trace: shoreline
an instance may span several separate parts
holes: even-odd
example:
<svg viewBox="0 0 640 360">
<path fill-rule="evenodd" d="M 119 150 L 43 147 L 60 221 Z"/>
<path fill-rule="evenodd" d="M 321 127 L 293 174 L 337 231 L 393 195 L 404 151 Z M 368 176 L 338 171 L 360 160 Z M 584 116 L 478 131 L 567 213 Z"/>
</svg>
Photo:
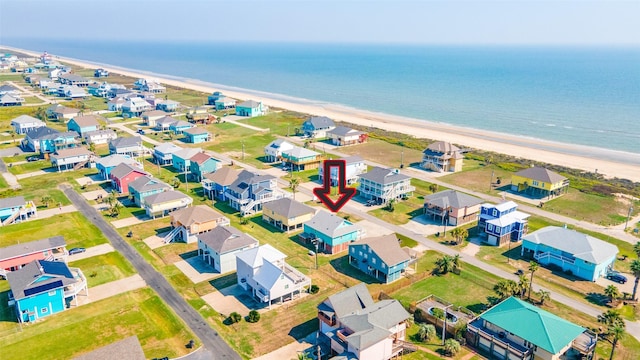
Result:
<svg viewBox="0 0 640 360">
<path fill-rule="evenodd" d="M 615 177 L 640 182 L 640 154 L 622 151 L 557 142 L 540 139 L 476 129 L 395 115 L 364 110 L 341 105 L 306 99 L 299 99 L 291 96 L 239 88 L 166 74 L 159 74 L 142 70 L 130 69 L 92 61 L 56 56 L 60 61 L 91 69 L 101 67 L 111 72 L 135 78 L 152 77 L 168 85 L 199 91 L 210 94 L 214 91 L 223 91 L 226 96 L 244 100 L 251 99 L 263 101 L 267 106 L 281 108 L 307 114 L 327 116 L 335 120 L 365 126 L 371 126 L 384 130 L 404 133 L 420 138 L 445 141 L 468 147 L 505 154 L 526 159 L 568 167 L 590 172 L 597 172 L 611 178 Z M 34 51 L 1 45 L 2 48 L 38 57 L 40 54 Z"/>
</svg>

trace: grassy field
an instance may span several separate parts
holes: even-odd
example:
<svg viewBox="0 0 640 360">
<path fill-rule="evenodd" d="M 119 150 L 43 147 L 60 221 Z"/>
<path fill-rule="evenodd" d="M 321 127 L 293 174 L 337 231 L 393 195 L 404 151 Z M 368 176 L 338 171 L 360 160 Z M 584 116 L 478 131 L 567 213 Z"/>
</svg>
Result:
<svg viewBox="0 0 640 360">
<path fill-rule="evenodd" d="M 423 214 L 423 207 L 426 196 L 433 193 L 431 192 L 432 183 L 417 179 L 411 179 L 411 183 L 416 189 L 410 197 L 406 200 L 396 202 L 393 211 L 389 211 L 384 208 L 381 208 L 369 211 L 370 214 L 390 223 L 398 225 L 406 224 L 412 219 Z M 435 185 L 436 192 L 446 190 L 446 188 Z"/>
<path fill-rule="evenodd" d="M 59 235 L 64 236 L 68 248 L 75 247 L 88 247 L 108 242 L 107 240 L 97 227 L 89 222 L 83 215 L 78 212 L 57 215 L 49 218 L 32 220 L 4 227 L 0 233 L 0 247 L 12 245 Z"/>
<path fill-rule="evenodd" d="M 0 331 L 0 344 L 3 354 L 19 354 L 24 359 L 57 359 L 70 358 L 136 334 L 147 358 L 168 356 L 172 358 L 184 355 L 188 352 L 184 345 L 195 337 L 181 321 L 151 289 L 145 288 L 118 295 L 57 314 L 36 323 L 24 326 L 23 332 L 17 332 L 17 325 L 14 320 L 3 317 L 0 327 L 6 331 Z"/>
<path fill-rule="evenodd" d="M 124 278 L 134 275 L 136 272 L 132 265 L 118 252 L 114 251 L 109 253 L 75 261 L 69 263 L 69 266 L 80 268 L 87 279 L 89 288 L 99 285 Z"/>
<path fill-rule="evenodd" d="M 340 148 L 340 151 L 352 155 L 359 155 L 367 160 L 374 161 L 383 165 L 394 168 L 399 168 L 402 160 L 405 166 L 411 166 L 419 164 L 422 159 L 422 152 L 414 149 L 405 148 L 377 139 L 369 139 L 367 143 Z"/>
</svg>

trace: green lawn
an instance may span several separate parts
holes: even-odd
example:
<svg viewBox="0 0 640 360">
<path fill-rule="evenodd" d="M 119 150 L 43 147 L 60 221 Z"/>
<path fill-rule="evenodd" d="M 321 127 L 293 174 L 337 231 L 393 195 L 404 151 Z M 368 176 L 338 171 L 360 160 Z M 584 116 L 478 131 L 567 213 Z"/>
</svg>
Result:
<svg viewBox="0 0 640 360">
<path fill-rule="evenodd" d="M 385 221 L 396 225 L 400 225 L 408 223 L 411 219 L 422 214 L 422 206 L 417 205 L 414 203 L 406 200 L 395 203 L 393 211 L 387 211 L 384 207 L 377 209 L 369 211 L 368 213 L 380 219 Z"/>
<path fill-rule="evenodd" d="M 407 148 L 380 140 L 370 138 L 367 143 L 361 144 L 354 146 L 348 146 L 340 149 L 341 152 L 352 155 L 359 155 L 368 160 L 373 161 L 392 168 L 399 168 L 402 160 L 405 166 L 413 166 L 419 164 L 422 158 L 422 152 L 418 150 Z"/>
<path fill-rule="evenodd" d="M 71 358 L 133 335 L 137 336 L 147 358 L 168 356 L 173 358 L 185 355 L 189 351 L 184 345 L 195 337 L 163 301 L 148 287 L 118 295 L 51 316 L 44 321 L 24 326 L 22 332 L 0 331 L 0 344 L 3 354 L 19 354 L 24 359 L 66 359 Z M 0 327 L 7 329 L 17 328 L 17 323 L 3 317 Z"/>
<path fill-rule="evenodd" d="M 29 162 L 22 164 L 9 166 L 7 165 L 8 169 L 12 174 L 16 175 L 29 173 L 41 170 L 50 169 L 50 172 L 54 172 L 55 170 L 51 165 L 50 161 L 44 160 L 38 160 L 40 161 Z"/>
<path fill-rule="evenodd" d="M 59 235 L 64 236 L 68 248 L 75 247 L 88 247 L 108 242 L 107 240 L 97 227 L 90 223 L 83 215 L 78 212 L 73 212 L 54 216 L 49 218 L 32 220 L 4 227 L 0 233 L 0 247 L 12 245 Z"/>
<path fill-rule="evenodd" d="M 90 288 L 99 285 L 124 278 L 134 275 L 136 272 L 132 265 L 117 251 L 114 251 L 109 253 L 71 262 L 70 261 L 69 266 L 80 268 L 86 277 Z"/>
<path fill-rule="evenodd" d="M 9 187 L 8 183 L 6 181 L 3 176 L 0 175 L 0 193 L 5 192 L 3 191 L 9 188 Z"/>
</svg>

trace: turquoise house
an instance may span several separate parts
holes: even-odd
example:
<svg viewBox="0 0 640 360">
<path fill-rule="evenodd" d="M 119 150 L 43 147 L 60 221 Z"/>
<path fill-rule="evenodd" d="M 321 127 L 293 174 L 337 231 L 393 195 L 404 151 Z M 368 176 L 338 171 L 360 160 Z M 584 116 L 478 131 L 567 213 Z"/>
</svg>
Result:
<svg viewBox="0 0 640 360">
<path fill-rule="evenodd" d="M 23 142 L 23 146 L 35 152 L 46 153 L 52 153 L 59 149 L 62 149 L 76 146 L 76 138 L 80 137 L 76 131 L 60 132 L 54 129 L 47 127 L 40 127 L 27 133 Z"/>
<path fill-rule="evenodd" d="M 212 173 L 216 171 L 221 165 L 219 161 L 206 154 L 201 152 L 197 154 L 190 158 L 190 174 L 195 177 L 197 181 L 201 181 L 205 174 Z"/>
<path fill-rule="evenodd" d="M 10 285 L 9 304 L 14 306 L 15 314 L 19 322 L 32 322 L 65 310 L 82 289 L 87 295 L 87 282 L 81 270 L 77 268 L 69 268 L 65 262 L 35 260 L 19 270 L 7 273 L 7 279 Z"/>
<path fill-rule="evenodd" d="M 68 131 L 74 131 L 82 136 L 88 132 L 98 130 L 100 125 L 97 116 L 93 115 L 88 115 L 86 116 L 77 116 L 73 118 L 67 123 L 67 127 Z"/>
<path fill-rule="evenodd" d="M 192 127 L 187 129 L 183 130 L 183 134 L 185 135 L 184 141 L 191 143 L 199 143 L 203 142 L 210 141 L 211 137 L 210 133 L 206 129 L 199 127 Z"/>
<path fill-rule="evenodd" d="M 185 148 L 172 153 L 172 166 L 177 170 L 182 173 L 190 171 L 191 162 L 190 161 L 191 158 L 202 151 L 200 148 Z"/>
<path fill-rule="evenodd" d="M 149 176 L 142 176 L 135 179 L 135 180 L 128 184 L 129 195 L 133 197 L 134 202 L 137 206 L 142 207 L 143 199 L 148 196 L 157 194 L 166 191 L 174 190 L 171 186 L 159 180 Z"/>
<path fill-rule="evenodd" d="M 354 242 L 349 245 L 349 263 L 363 272 L 377 279 L 383 283 L 389 283 L 401 278 L 409 264 L 411 257 L 400 247 L 398 238 L 393 234 L 377 237 L 371 237 Z"/>
<path fill-rule="evenodd" d="M 251 100 L 249 100 L 236 105 L 236 115 L 249 117 L 260 116 L 265 114 L 265 110 L 262 102 L 258 102 Z"/>
<path fill-rule="evenodd" d="M 181 120 L 173 123 L 169 126 L 169 130 L 176 134 L 181 134 L 186 130 L 191 128 L 195 126 L 194 125 L 188 122 L 184 121 Z"/>
<path fill-rule="evenodd" d="M 579 232 L 561 227 L 549 226 L 522 237 L 521 256 L 532 258 L 544 266 L 554 266 L 559 268 L 563 271 L 586 280 L 595 281 L 600 277 L 605 276 L 613 267 L 619 249 L 614 245 Z"/>
<path fill-rule="evenodd" d="M 324 211 L 319 211 L 311 220 L 304 224 L 304 232 L 299 235 L 301 240 L 315 244 L 318 243 L 318 250 L 330 254 L 335 254 L 347 250 L 350 243 L 360 239 L 363 230 L 358 226 L 334 214 Z"/>
</svg>

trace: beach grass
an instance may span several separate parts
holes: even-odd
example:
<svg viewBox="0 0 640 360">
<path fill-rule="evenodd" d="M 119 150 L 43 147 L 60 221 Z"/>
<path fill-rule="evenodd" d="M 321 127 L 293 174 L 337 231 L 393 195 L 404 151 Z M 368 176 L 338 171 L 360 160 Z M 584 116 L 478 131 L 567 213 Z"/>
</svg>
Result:
<svg viewBox="0 0 640 360">
<path fill-rule="evenodd" d="M 399 168 L 402 160 L 405 167 L 418 165 L 422 159 L 422 152 L 418 150 L 400 146 L 381 140 L 371 138 L 365 143 L 353 146 L 341 147 L 339 151 L 351 155 L 359 155 L 367 160 L 375 162 L 388 167 Z"/>
</svg>

